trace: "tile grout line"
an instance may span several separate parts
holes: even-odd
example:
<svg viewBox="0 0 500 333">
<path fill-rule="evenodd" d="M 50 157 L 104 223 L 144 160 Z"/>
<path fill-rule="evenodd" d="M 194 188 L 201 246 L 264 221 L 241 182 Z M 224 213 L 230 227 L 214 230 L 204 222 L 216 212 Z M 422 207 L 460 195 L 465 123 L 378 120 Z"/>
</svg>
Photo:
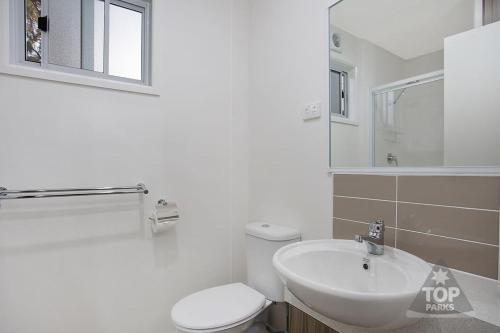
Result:
<svg viewBox="0 0 500 333">
<path fill-rule="evenodd" d="M 494 247 L 498 248 L 500 246 L 482 242 L 470 240 L 462 239 L 454 237 L 440 235 L 411 230 L 407 229 L 400 228 L 397 230 L 416 233 L 424 235 L 429 235 L 431 236 L 454 240 L 467 242 L 476 244 L 481 245 L 487 246 Z"/>
<path fill-rule="evenodd" d="M 500 210 L 480 208 L 467 207 L 459 206 L 445 205 L 435 204 L 423 203 L 403 201 L 393 200 L 380 199 L 360 197 L 345 196 L 339 195 L 334 195 L 334 197 L 350 199 L 366 200 L 373 201 L 377 201 L 384 202 L 409 204 L 416 205 L 429 206 L 446 208 L 450 208 L 468 210 L 472 210 L 490 212 L 500 213 Z"/>
<path fill-rule="evenodd" d="M 335 194 L 332 196 L 340 198 L 355 199 L 368 200 L 372 201 L 389 202 L 396 202 L 395 200 L 381 199 L 372 198 L 362 197 L 355 197 L 351 196 L 337 195 Z"/>
<path fill-rule="evenodd" d="M 436 207 L 449 208 L 467 210 L 471 210 L 487 212 L 491 212 L 498 213 L 500 212 L 499 210 L 482 208 L 467 207 L 461 206 L 444 205 L 436 204 L 422 203 L 412 202 L 402 201 L 398 201 L 399 203 L 408 204 L 418 205 L 427 206 L 432 206 Z"/>
<path fill-rule="evenodd" d="M 463 239 L 458 238 L 454 237 L 440 235 L 429 233 L 406 229 L 393 227 L 386 227 L 395 230 L 399 230 L 412 233 L 422 234 L 422 235 L 438 237 L 442 238 L 455 240 L 460 241 L 477 244 L 482 245 L 499 248 L 500 246 L 500 245 L 495 245 L 476 241 Z M 336 217 L 331 218 L 334 219 L 345 221 L 362 224 L 368 225 L 370 223 L 366 222 L 360 221 L 342 218 Z"/>
<path fill-rule="evenodd" d="M 369 225 L 370 223 L 371 222 L 366 222 L 360 221 L 349 219 L 336 217 L 332 217 L 333 220 L 335 220 L 335 219 L 344 221 L 356 223 L 361 224 Z M 395 230 L 397 228 L 393 226 L 386 226 L 386 228 L 393 229 Z"/>
</svg>

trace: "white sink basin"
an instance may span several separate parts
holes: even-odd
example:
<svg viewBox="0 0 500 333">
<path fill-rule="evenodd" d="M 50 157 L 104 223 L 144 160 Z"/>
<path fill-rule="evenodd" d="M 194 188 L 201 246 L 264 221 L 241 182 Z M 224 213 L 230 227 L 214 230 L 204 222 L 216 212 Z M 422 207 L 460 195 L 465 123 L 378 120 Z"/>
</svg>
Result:
<svg viewBox="0 0 500 333">
<path fill-rule="evenodd" d="M 282 248 L 274 254 L 273 263 L 288 290 L 309 307 L 315 311 L 333 320 L 356 326 L 385 329 L 402 327 L 414 323 L 415 319 L 406 317 L 406 312 L 414 300 L 431 271 L 431 266 L 421 259 L 406 252 L 386 246 L 384 255 L 369 255 L 365 245 L 351 240 L 319 240 L 295 243 Z M 368 258 L 368 270 L 363 266 Z"/>
</svg>

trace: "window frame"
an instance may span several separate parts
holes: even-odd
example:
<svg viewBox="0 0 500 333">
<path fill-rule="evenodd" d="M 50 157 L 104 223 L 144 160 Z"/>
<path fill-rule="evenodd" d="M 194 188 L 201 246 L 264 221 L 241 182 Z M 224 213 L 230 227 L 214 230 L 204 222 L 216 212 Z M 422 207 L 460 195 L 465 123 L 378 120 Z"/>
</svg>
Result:
<svg viewBox="0 0 500 333">
<path fill-rule="evenodd" d="M 150 1 L 136 0 L 103 0 L 105 8 L 104 13 L 105 26 L 104 33 L 104 52 L 103 57 L 104 67 L 103 72 L 99 72 L 78 68 L 68 67 L 49 63 L 48 60 L 50 24 L 48 32 L 42 32 L 41 49 L 41 62 L 39 63 L 28 61 L 25 56 L 25 45 L 26 41 L 25 28 L 26 24 L 25 17 L 25 0 L 11 0 L 13 3 L 13 18 L 14 33 L 10 35 L 14 40 L 12 44 L 14 48 L 14 63 L 28 68 L 46 70 L 52 72 L 62 73 L 76 75 L 87 78 L 103 79 L 119 83 L 124 83 L 147 87 L 152 87 L 151 69 L 152 59 L 151 35 L 152 19 L 152 5 Z M 109 61 L 109 5 L 114 5 L 142 13 L 142 60 L 141 58 L 142 79 L 138 80 L 107 74 Z M 48 2 L 51 0 L 42 0 L 41 16 L 48 16 Z"/>
</svg>

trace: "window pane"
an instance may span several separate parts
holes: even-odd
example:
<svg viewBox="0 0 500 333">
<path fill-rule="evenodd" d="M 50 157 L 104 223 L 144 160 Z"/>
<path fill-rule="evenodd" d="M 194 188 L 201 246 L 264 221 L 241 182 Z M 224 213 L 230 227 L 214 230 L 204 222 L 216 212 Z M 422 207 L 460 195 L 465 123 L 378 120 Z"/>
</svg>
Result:
<svg viewBox="0 0 500 333">
<path fill-rule="evenodd" d="M 49 0 L 50 31 L 48 35 L 49 43 L 49 54 L 48 63 L 56 65 L 94 71 L 103 72 L 104 26 L 104 1 L 98 0 Z"/>
<path fill-rule="evenodd" d="M 340 94 L 341 102 L 340 111 L 342 116 L 347 117 L 348 105 L 347 101 L 348 97 L 348 75 L 345 71 L 340 74 L 340 83 L 341 87 Z"/>
<path fill-rule="evenodd" d="M 332 70 L 330 72 L 330 96 L 331 100 L 330 103 L 331 113 L 333 114 L 340 115 L 341 113 L 341 92 L 340 77 L 340 73 Z"/>
<path fill-rule="evenodd" d="M 142 80 L 142 40 L 143 32 L 142 27 L 143 13 L 112 4 L 110 5 L 109 26 L 109 74 L 111 75 L 138 80 Z"/>
<path fill-rule="evenodd" d="M 25 35 L 26 40 L 25 49 L 25 57 L 26 61 L 41 63 L 41 32 L 38 28 L 38 18 L 41 14 L 41 0 L 25 0 Z"/>
</svg>

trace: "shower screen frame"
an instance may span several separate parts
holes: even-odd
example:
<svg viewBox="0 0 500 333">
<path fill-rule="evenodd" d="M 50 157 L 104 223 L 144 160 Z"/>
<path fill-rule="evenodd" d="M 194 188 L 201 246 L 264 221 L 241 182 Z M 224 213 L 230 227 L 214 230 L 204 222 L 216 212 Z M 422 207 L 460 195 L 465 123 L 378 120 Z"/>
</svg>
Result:
<svg viewBox="0 0 500 333">
<path fill-rule="evenodd" d="M 376 167 L 375 148 L 376 143 L 375 138 L 375 108 L 376 96 L 382 94 L 392 91 L 409 88 L 412 87 L 440 80 L 444 80 L 444 70 L 440 70 L 404 79 L 370 89 L 370 101 L 369 128 L 369 136 L 370 140 L 369 147 L 369 159 L 372 167 Z"/>
</svg>

